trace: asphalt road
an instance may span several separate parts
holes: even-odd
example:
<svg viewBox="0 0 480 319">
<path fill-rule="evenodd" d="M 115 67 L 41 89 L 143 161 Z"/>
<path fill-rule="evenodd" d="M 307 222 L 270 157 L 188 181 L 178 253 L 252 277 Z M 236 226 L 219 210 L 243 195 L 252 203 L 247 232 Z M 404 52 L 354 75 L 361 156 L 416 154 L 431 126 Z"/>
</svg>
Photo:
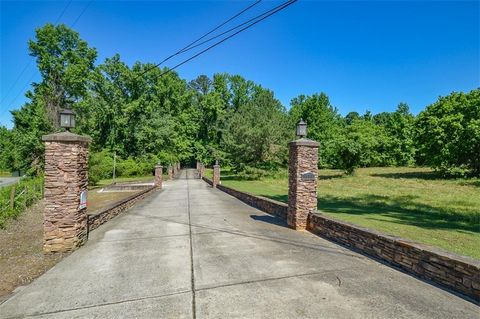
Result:
<svg viewBox="0 0 480 319">
<path fill-rule="evenodd" d="M 0 188 L 6 186 L 16 183 L 19 181 L 20 177 L 0 177 Z"/>
<path fill-rule="evenodd" d="M 149 197 L 126 212 L 92 232 L 89 242 L 32 283 L 17 292 L 0 306 L 0 318 L 14 318 L 28 316 L 36 318 L 350 318 L 478 318 L 479 307 L 450 293 L 339 246 L 307 232 L 297 232 L 286 227 L 283 221 L 253 208 L 193 177 L 193 170 L 182 171 L 182 178 L 168 183 L 164 190 Z"/>
</svg>

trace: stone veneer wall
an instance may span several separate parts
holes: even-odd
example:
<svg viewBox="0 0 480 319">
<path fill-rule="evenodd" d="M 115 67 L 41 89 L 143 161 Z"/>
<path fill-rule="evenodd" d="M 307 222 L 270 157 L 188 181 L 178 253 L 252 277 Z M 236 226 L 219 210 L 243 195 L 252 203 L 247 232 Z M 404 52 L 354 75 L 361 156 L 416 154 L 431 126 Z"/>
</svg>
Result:
<svg viewBox="0 0 480 319">
<path fill-rule="evenodd" d="M 89 232 L 97 228 L 104 223 L 111 219 L 130 208 L 137 202 L 141 200 L 157 190 L 157 187 L 151 187 L 122 200 L 112 204 L 98 211 L 88 214 L 88 230 Z"/>
<path fill-rule="evenodd" d="M 480 301 L 480 261 L 470 258 L 452 254 L 436 248 L 420 244 L 340 221 L 316 213 L 309 216 L 308 230 L 316 234 L 361 252 L 389 263 L 421 278 L 429 280 L 473 298 L 478 302 Z"/>
<path fill-rule="evenodd" d="M 309 213 L 307 229 L 313 233 L 348 247 L 354 250 L 381 260 L 419 277 L 431 281 L 451 290 L 472 298 L 476 303 L 480 303 L 480 261 L 470 258 L 449 253 L 433 247 L 423 245 L 344 222 L 316 213 Z M 279 216 L 286 219 L 287 211 L 287 204 L 241 192 L 219 184 L 217 188 L 262 211 Z M 204 181 L 211 185 L 212 181 L 203 176 Z"/>
</svg>

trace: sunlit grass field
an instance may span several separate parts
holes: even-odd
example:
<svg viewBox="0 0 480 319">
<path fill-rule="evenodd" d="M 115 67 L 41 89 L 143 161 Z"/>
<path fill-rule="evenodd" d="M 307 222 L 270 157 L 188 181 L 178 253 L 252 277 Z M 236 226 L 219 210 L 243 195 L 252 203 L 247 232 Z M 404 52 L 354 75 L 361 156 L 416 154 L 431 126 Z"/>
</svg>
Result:
<svg viewBox="0 0 480 319">
<path fill-rule="evenodd" d="M 339 170 L 319 170 L 318 207 L 320 212 L 332 217 L 393 235 L 442 248 L 448 251 L 480 259 L 480 179 L 442 179 L 429 168 L 365 168 L 357 170 L 355 176 L 345 176 Z M 286 173 L 277 177 L 251 181 L 240 180 L 227 172 L 222 172 L 222 184 L 239 190 L 285 202 L 287 201 L 288 185 Z"/>
</svg>

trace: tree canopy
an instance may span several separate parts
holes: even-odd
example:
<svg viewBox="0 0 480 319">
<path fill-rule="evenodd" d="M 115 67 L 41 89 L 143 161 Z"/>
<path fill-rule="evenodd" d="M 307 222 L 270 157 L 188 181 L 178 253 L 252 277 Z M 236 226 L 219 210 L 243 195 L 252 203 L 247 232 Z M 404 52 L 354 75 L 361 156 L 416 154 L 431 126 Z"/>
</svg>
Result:
<svg viewBox="0 0 480 319">
<path fill-rule="evenodd" d="M 166 165 L 176 161 L 190 163 L 196 159 L 211 165 L 217 159 L 237 171 L 269 172 L 287 166 L 287 142 L 295 138 L 295 124 L 302 118 L 308 125 L 308 137 L 320 142 L 319 167 L 346 169 L 350 174 L 357 167 L 380 166 L 429 165 L 445 173 L 459 173 L 480 176 L 480 90 L 476 89 L 468 93 L 456 93 L 440 98 L 417 116 L 411 115 L 407 103 L 400 103 L 394 112 L 383 112 L 378 114 L 350 112 L 343 117 L 331 103 L 326 93 L 300 95 L 292 99 L 288 110 L 275 97 L 274 92 L 240 75 L 217 73 L 210 77 L 203 74 L 189 81 L 181 78 L 176 72 L 147 63 L 137 62 L 129 67 L 117 54 L 98 63 L 96 50 L 81 39 L 78 33 L 63 25 L 48 24 L 37 30 L 35 39 L 29 42 L 29 53 L 35 57 L 42 81 L 33 84 L 27 95 L 28 101 L 17 110 L 12 111 L 14 127 L 9 130 L 0 126 L 0 169 L 20 170 L 33 174 L 42 174 L 44 148 L 41 139 L 42 135 L 58 131 L 58 112 L 63 108 L 73 108 L 77 115 L 76 133 L 92 136 L 91 178 L 107 178 L 111 173 L 108 168 L 115 154 L 119 161 L 119 169 L 124 175 L 147 173 L 157 161 Z"/>
</svg>

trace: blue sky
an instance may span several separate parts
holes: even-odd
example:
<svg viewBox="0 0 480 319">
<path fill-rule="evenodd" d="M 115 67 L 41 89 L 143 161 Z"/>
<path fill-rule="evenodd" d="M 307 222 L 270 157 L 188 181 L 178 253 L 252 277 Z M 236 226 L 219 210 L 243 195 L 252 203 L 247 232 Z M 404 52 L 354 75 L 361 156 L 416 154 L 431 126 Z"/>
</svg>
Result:
<svg viewBox="0 0 480 319">
<path fill-rule="evenodd" d="M 469 91 L 480 86 L 480 2 L 417 1 L 308 1 L 302 0 L 244 32 L 189 63 L 177 69 L 181 77 L 190 80 L 201 74 L 211 75 L 216 72 L 226 72 L 243 76 L 273 90 L 277 98 L 287 107 L 291 99 L 300 94 L 326 93 L 343 115 L 353 110 L 363 114 L 367 109 L 374 113 L 394 110 L 399 102 L 407 102 L 415 114 L 442 95 L 446 95 L 453 91 Z M 73 28 L 99 53 L 97 64 L 118 52 L 129 66 L 136 61 L 157 63 L 254 1 L 95 1 L 72 1 L 59 22 L 71 26 L 77 20 Z M 19 108 L 25 100 L 24 93 L 29 88 L 29 83 L 40 79 L 33 58 L 28 55 L 27 41 L 34 38 L 34 30 L 48 22 L 55 22 L 69 1 L 0 1 L 0 125 L 12 126 L 9 110 Z M 250 17 L 281 3 L 276 1 L 264 1 L 240 18 Z M 194 53 L 189 53 L 165 64 L 172 66 Z"/>
</svg>

